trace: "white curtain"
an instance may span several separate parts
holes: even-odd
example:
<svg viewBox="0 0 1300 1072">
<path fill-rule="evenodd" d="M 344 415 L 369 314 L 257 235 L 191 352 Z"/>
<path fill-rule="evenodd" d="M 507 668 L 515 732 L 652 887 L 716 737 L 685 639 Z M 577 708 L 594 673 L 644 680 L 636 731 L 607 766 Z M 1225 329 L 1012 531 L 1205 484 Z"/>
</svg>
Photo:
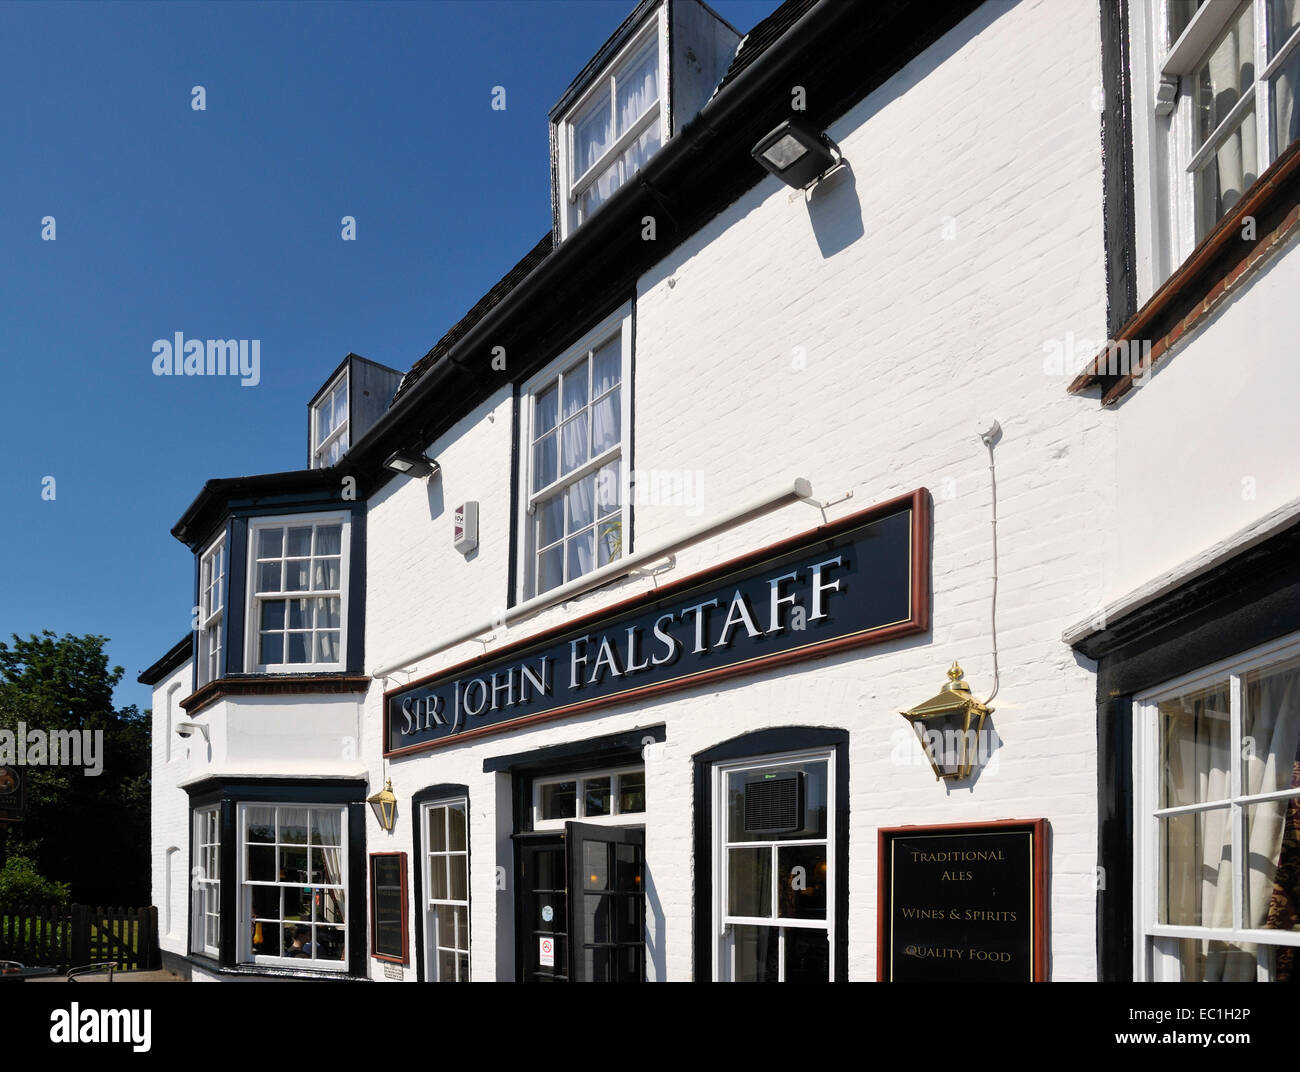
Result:
<svg viewBox="0 0 1300 1072">
<path fill-rule="evenodd" d="M 1291 789 L 1300 737 L 1300 666 L 1266 675 L 1247 683 L 1243 717 L 1242 791 L 1248 796 Z M 1274 886 L 1290 802 L 1289 798 L 1247 806 L 1245 857 L 1246 892 L 1243 925 L 1250 929 L 1264 929 Z M 1229 865 L 1231 830 L 1227 810 L 1210 813 L 1219 820 L 1206 824 L 1204 875 L 1212 884 L 1203 903 L 1210 908 L 1204 923 L 1211 927 L 1232 926 L 1232 869 Z M 1250 981 L 1257 976 L 1257 946 L 1245 943 L 1206 942 L 1204 981 Z M 1227 769 L 1212 771 L 1210 788 L 1228 796 Z"/>
<path fill-rule="evenodd" d="M 637 64 L 630 70 L 617 78 L 618 104 L 618 132 L 621 137 L 658 97 L 658 55 L 656 42 Z"/>
<path fill-rule="evenodd" d="M 342 886 L 343 882 L 341 871 L 342 861 L 341 836 L 342 826 L 342 811 L 331 809 L 313 809 L 313 815 L 322 845 L 321 853 L 324 863 L 323 881 L 330 886 Z M 324 891 L 326 898 L 326 908 L 322 922 L 343 923 L 345 918 L 339 889 L 328 889 Z"/>
<path fill-rule="evenodd" d="M 1201 232 L 1208 231 L 1214 222 L 1235 203 L 1257 176 L 1255 115 L 1252 110 L 1235 131 L 1226 138 L 1214 154 L 1214 176 L 1208 176 L 1203 194 Z M 1212 119 L 1217 125 L 1248 90 L 1254 77 L 1254 37 L 1252 16 L 1250 11 L 1232 26 L 1219 46 L 1210 56 L 1207 62 L 1209 81 L 1208 90 L 1214 102 Z M 1215 180 L 1214 187 L 1207 182 L 1211 178 Z M 1201 131 L 1202 136 L 1208 136 L 1209 131 Z"/>
</svg>

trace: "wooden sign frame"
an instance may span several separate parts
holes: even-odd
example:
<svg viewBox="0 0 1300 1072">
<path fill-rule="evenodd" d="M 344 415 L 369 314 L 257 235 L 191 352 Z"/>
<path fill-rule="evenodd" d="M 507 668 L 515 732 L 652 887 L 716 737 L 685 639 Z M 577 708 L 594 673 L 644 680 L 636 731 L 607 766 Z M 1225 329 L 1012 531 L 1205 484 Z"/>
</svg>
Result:
<svg viewBox="0 0 1300 1072">
<path fill-rule="evenodd" d="M 1031 982 L 1044 982 L 1048 976 L 1048 876 L 1047 867 L 1049 824 L 1045 818 L 1023 820 L 1013 819 L 961 823 L 880 828 L 878 832 L 877 953 L 877 981 L 891 981 L 889 972 L 891 947 L 892 875 L 890 848 L 894 838 L 903 837 L 1026 832 L 1031 836 L 1031 868 L 1030 891 L 1032 910 L 1031 933 Z"/>
</svg>

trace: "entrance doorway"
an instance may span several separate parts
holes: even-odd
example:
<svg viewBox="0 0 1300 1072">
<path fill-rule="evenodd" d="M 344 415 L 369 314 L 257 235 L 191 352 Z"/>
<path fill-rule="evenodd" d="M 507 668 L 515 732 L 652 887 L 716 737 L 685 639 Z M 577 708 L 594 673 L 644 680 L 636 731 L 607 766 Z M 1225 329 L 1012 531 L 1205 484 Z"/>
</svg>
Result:
<svg viewBox="0 0 1300 1072">
<path fill-rule="evenodd" d="M 561 833 L 516 834 L 517 880 L 517 964 L 519 981 L 555 982 L 572 981 L 620 982 L 645 980 L 644 826 L 601 825 L 567 821 Z"/>
</svg>

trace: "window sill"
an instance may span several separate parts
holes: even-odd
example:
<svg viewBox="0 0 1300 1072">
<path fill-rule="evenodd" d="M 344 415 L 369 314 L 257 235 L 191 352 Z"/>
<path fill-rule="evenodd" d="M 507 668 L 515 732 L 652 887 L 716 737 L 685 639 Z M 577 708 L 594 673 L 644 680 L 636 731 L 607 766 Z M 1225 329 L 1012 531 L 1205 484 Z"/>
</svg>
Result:
<svg viewBox="0 0 1300 1072">
<path fill-rule="evenodd" d="M 368 676 L 336 672 L 336 673 L 247 675 L 221 678 L 206 684 L 181 701 L 180 705 L 190 716 L 221 699 L 234 696 L 254 695 L 307 694 L 328 694 L 366 692 L 372 680 Z"/>
<path fill-rule="evenodd" d="M 211 974 L 234 977 L 279 978 L 303 981 L 309 980 L 331 982 L 372 982 L 368 977 L 353 975 L 340 971 L 309 971 L 285 968 L 256 966 L 244 964 L 231 967 L 224 967 L 210 957 L 192 953 L 184 958 L 189 964 Z"/>
<path fill-rule="evenodd" d="M 1235 297 L 1273 255 L 1300 233 L 1300 142 L 1294 143 L 1275 161 L 1168 279 L 1067 388 L 1072 395 L 1099 385 L 1102 405 L 1112 405 L 1134 388 L 1143 385 L 1152 366 L 1168 358 L 1172 349 L 1231 297 Z M 1256 239 L 1242 238 L 1245 218 L 1254 217 Z"/>
</svg>

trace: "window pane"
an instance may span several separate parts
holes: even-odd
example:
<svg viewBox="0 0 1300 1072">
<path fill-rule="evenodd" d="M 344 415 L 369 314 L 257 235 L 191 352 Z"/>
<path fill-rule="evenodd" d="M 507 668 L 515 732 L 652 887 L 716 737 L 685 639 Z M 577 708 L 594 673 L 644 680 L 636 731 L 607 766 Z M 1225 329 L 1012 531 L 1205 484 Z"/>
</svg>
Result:
<svg viewBox="0 0 1300 1072">
<path fill-rule="evenodd" d="M 541 813 L 543 819 L 564 819 L 576 817 L 576 781 L 567 781 L 543 785 L 541 789 Z"/>
<path fill-rule="evenodd" d="M 603 517 L 615 512 L 621 507 L 622 499 L 621 472 L 621 459 L 617 458 L 600 468 L 596 476 L 596 500 L 599 516 Z"/>
<path fill-rule="evenodd" d="M 767 917 L 772 915 L 771 886 L 772 848 L 734 848 L 728 850 L 728 902 L 727 911 L 729 915 L 751 917 Z"/>
<path fill-rule="evenodd" d="M 728 821 L 727 836 L 731 842 L 766 840 L 828 838 L 828 813 L 827 790 L 828 764 L 821 760 L 728 773 L 727 796 Z M 804 812 L 803 826 L 799 830 L 783 833 L 760 831 L 745 831 L 745 787 L 747 782 L 788 777 L 803 772 Z"/>
<path fill-rule="evenodd" d="M 258 543 L 258 558 L 275 558 L 281 556 L 283 530 L 278 528 L 266 528 L 259 530 Z"/>
<path fill-rule="evenodd" d="M 1194 939 L 1177 939 L 1177 954 L 1179 962 L 1180 974 L 1178 979 L 1165 981 L 1202 982 L 1257 981 L 1257 959 L 1255 946 L 1240 943 Z"/>
<path fill-rule="evenodd" d="M 1168 0 L 1168 44 L 1171 45 L 1176 42 L 1186 28 L 1198 8 L 1204 4 L 1207 0 Z"/>
<path fill-rule="evenodd" d="M 281 844 L 302 845 L 307 844 L 308 836 L 309 810 L 304 808 L 295 808 L 283 807 L 278 809 L 278 839 Z"/>
<path fill-rule="evenodd" d="M 1254 17 L 1252 7 L 1248 6 L 1237 21 L 1227 28 L 1195 75 L 1196 145 L 1202 145 L 1249 88 L 1254 79 Z"/>
<path fill-rule="evenodd" d="M 1232 926 L 1231 822 L 1229 808 L 1160 818 L 1160 855 L 1162 870 L 1162 882 L 1159 921 L 1171 925 L 1203 926 L 1224 928 Z"/>
<path fill-rule="evenodd" d="M 561 475 L 566 474 L 587 460 L 589 456 L 588 429 L 588 415 L 584 412 L 562 425 L 560 431 L 562 448 L 561 467 Z"/>
<path fill-rule="evenodd" d="M 591 529 L 584 533 L 569 540 L 566 545 L 567 549 L 567 577 L 571 579 L 581 576 L 593 569 L 594 546 L 594 533 Z"/>
<path fill-rule="evenodd" d="M 453 851 L 465 851 L 467 847 L 465 804 L 454 804 L 448 808 L 449 848 Z"/>
<path fill-rule="evenodd" d="M 315 960 L 334 961 L 342 961 L 344 956 L 344 931 L 342 927 L 324 926 L 316 926 L 314 930 L 314 956 Z"/>
<path fill-rule="evenodd" d="M 248 850 L 248 876 L 251 881 L 276 881 L 277 877 L 276 866 L 275 847 L 267 845 L 249 845 Z"/>
<path fill-rule="evenodd" d="M 570 486 L 564 493 L 567 519 L 567 531 L 573 533 L 592 524 L 597 476 L 593 473 Z"/>
<path fill-rule="evenodd" d="M 813 846 L 791 846 L 778 848 L 778 913 L 782 918 L 801 919 L 826 919 L 827 871 L 826 846 Z"/>
<path fill-rule="evenodd" d="M 558 541 L 563 536 L 564 506 L 564 495 L 556 495 L 535 504 L 538 547 L 545 547 Z"/>
<path fill-rule="evenodd" d="M 584 408 L 588 400 L 587 386 L 588 368 L 585 358 L 563 373 L 563 417 L 568 419 Z"/>
<path fill-rule="evenodd" d="M 281 566 L 279 562 L 258 563 L 257 590 L 264 592 L 281 592 Z"/>
<path fill-rule="evenodd" d="M 612 793 L 611 786 L 611 778 L 608 776 L 600 778 L 588 779 L 584 781 L 584 813 L 586 817 L 599 816 L 611 814 Z"/>
<path fill-rule="evenodd" d="M 1283 665 L 1247 674 L 1244 681 L 1242 723 L 1242 791 L 1248 795 L 1278 792 L 1300 785 L 1300 689 L 1300 660 L 1293 660 Z"/>
<path fill-rule="evenodd" d="M 574 125 L 574 149 L 573 178 L 578 178 L 601 156 L 612 139 L 610 135 L 610 110 L 609 93 L 605 91 L 599 95 Z"/>
<path fill-rule="evenodd" d="M 467 857 L 463 855 L 454 855 L 447 858 L 450 876 L 449 891 L 450 899 L 463 901 L 467 899 Z"/>
<path fill-rule="evenodd" d="M 1255 116 L 1253 109 L 1245 115 L 1240 125 L 1229 134 L 1196 175 L 1197 240 L 1205 236 L 1214 225 L 1240 198 L 1244 192 L 1257 179 L 1256 128 Z"/>
<path fill-rule="evenodd" d="M 554 429 L 558 420 L 558 387 L 554 385 L 536 396 L 534 406 L 534 426 L 532 432 L 534 440 Z"/>
<path fill-rule="evenodd" d="M 532 490 L 536 491 L 554 482 L 557 477 L 557 447 L 556 434 L 552 433 L 533 445 L 533 454 Z"/>
<path fill-rule="evenodd" d="M 288 601 L 289 621 L 289 627 L 293 629 L 312 628 L 312 602 L 305 599 L 294 599 Z"/>
<path fill-rule="evenodd" d="M 589 218 L 618 187 L 620 183 L 620 162 L 616 160 L 605 168 L 579 198 L 579 223 Z"/>
<path fill-rule="evenodd" d="M 447 848 L 446 824 L 447 822 L 446 809 L 442 807 L 429 809 L 429 848 L 431 852 L 445 852 Z"/>
<path fill-rule="evenodd" d="M 779 960 L 778 929 L 773 927 L 745 925 L 734 927 L 734 980 L 740 982 L 776 982 L 779 978 Z"/>
<path fill-rule="evenodd" d="M 605 393 L 621 381 L 621 335 L 615 335 L 597 348 L 594 352 L 592 360 L 592 396 L 597 397 Z"/>
<path fill-rule="evenodd" d="M 341 599 L 337 597 L 315 599 L 315 628 L 340 628 Z"/>
<path fill-rule="evenodd" d="M 316 530 L 316 541 L 315 552 L 318 556 L 329 555 L 341 555 L 341 524 L 319 526 Z"/>
<path fill-rule="evenodd" d="M 339 847 L 342 843 L 342 814 L 339 810 L 324 808 L 313 808 L 310 813 L 310 835 L 312 844 Z"/>
<path fill-rule="evenodd" d="M 620 182 L 625 182 L 635 174 L 660 147 L 659 125 L 653 122 L 624 152 L 621 159 L 622 171 Z"/>
<path fill-rule="evenodd" d="M 603 566 L 620 557 L 622 550 L 622 521 L 617 515 L 601 522 L 598 528 L 598 566 Z"/>
<path fill-rule="evenodd" d="M 645 808 L 645 777 L 644 772 L 631 772 L 619 775 L 619 788 L 618 809 L 620 814 L 643 812 Z"/>
<path fill-rule="evenodd" d="M 309 655 L 311 634 L 307 633 L 289 633 L 288 638 L 288 649 L 285 663 L 305 663 L 310 661 Z"/>
<path fill-rule="evenodd" d="M 592 410 L 592 453 L 597 456 L 603 452 L 617 445 L 620 439 L 621 425 L 620 390 L 616 389 L 608 395 L 596 402 Z"/>
<path fill-rule="evenodd" d="M 618 135 L 624 134 L 658 97 L 658 44 L 657 39 L 626 69 L 616 76 Z"/>
<path fill-rule="evenodd" d="M 448 900 L 448 879 L 447 875 L 448 857 L 444 856 L 432 856 L 430 860 L 430 898 L 436 900 Z"/>
<path fill-rule="evenodd" d="M 259 662 L 264 665 L 279 664 L 283 662 L 283 634 L 265 634 L 260 637 L 259 652 Z"/>
<path fill-rule="evenodd" d="M 1300 47 L 1297 47 L 1273 80 L 1273 93 L 1274 125 L 1272 150 L 1275 158 L 1292 142 L 1300 138 L 1300 72 Z"/>
<path fill-rule="evenodd" d="M 825 982 L 829 980 L 829 934 L 821 929 L 785 928 L 784 932 L 785 950 L 784 980 L 788 982 Z"/>
<path fill-rule="evenodd" d="M 1268 0 L 1270 8 L 1270 58 L 1276 55 L 1281 48 L 1300 25 L 1300 0 Z"/>
<path fill-rule="evenodd" d="M 284 566 L 284 591 L 302 591 L 307 590 L 310 573 L 310 562 L 306 560 L 286 562 Z"/>
<path fill-rule="evenodd" d="M 1158 707 L 1161 739 L 1161 807 L 1173 807 L 1228 798 L 1229 792 L 1230 734 L 1230 713 L 1229 686 L 1227 681 L 1162 702 Z"/>
<path fill-rule="evenodd" d="M 541 594 L 558 586 L 563 583 L 563 544 L 544 552 L 538 556 L 538 569 L 537 592 Z"/>
<path fill-rule="evenodd" d="M 341 585 L 341 560 L 337 558 L 326 558 L 316 562 L 314 568 L 313 589 L 318 591 L 325 590 L 339 590 Z"/>
<path fill-rule="evenodd" d="M 272 919 L 277 920 L 281 918 L 281 891 L 279 887 L 273 886 L 255 886 L 250 890 L 252 911 L 254 918 Z"/>
<path fill-rule="evenodd" d="M 247 832 L 247 839 L 251 842 L 273 842 L 275 838 L 275 814 L 273 808 L 259 807 L 249 807 L 246 812 Z"/>
<path fill-rule="evenodd" d="M 308 526 L 304 527 L 290 527 L 286 534 L 286 555 L 292 557 L 305 557 L 311 554 L 312 527 Z"/>
<path fill-rule="evenodd" d="M 284 629 L 286 600 L 268 600 L 261 603 L 261 612 L 260 621 L 262 630 L 271 630 Z"/>
<path fill-rule="evenodd" d="M 1245 807 L 1246 825 L 1246 867 L 1243 923 L 1245 927 L 1300 931 L 1300 798 L 1288 798 Z"/>
<path fill-rule="evenodd" d="M 315 661 L 319 663 L 329 663 L 341 661 L 340 632 L 330 631 L 316 634 L 315 639 Z"/>
</svg>

